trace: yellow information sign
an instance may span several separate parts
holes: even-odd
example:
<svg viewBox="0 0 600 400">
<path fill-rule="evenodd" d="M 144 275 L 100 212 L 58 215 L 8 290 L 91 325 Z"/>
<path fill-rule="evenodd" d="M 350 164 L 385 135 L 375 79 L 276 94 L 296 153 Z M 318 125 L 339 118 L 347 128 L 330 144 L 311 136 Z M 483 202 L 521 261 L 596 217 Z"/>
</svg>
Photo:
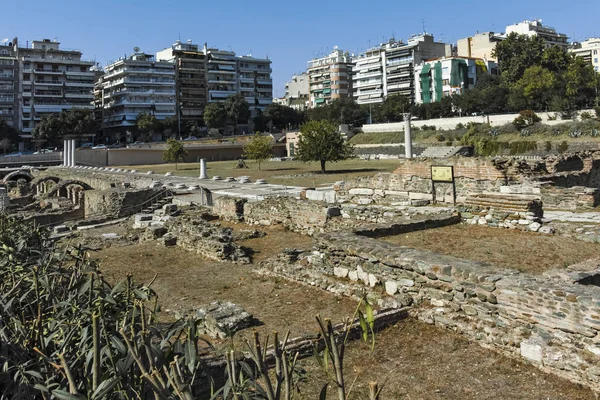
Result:
<svg viewBox="0 0 600 400">
<path fill-rule="evenodd" d="M 453 166 L 431 166 L 431 177 L 432 181 L 437 182 L 453 182 Z"/>
</svg>

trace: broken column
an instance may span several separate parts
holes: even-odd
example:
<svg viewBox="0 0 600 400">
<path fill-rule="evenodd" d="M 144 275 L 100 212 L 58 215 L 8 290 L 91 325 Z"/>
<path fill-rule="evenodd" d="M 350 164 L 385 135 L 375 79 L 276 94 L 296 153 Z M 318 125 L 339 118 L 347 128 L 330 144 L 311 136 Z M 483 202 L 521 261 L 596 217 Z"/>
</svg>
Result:
<svg viewBox="0 0 600 400">
<path fill-rule="evenodd" d="M 200 159 L 200 174 L 199 179 L 208 179 L 208 177 L 206 171 L 206 159 Z"/>
<path fill-rule="evenodd" d="M 63 158 L 63 166 L 68 166 L 68 140 L 64 139 L 66 140 L 63 140 L 63 150 L 62 154 Z"/>
<path fill-rule="evenodd" d="M 70 153 L 70 166 L 74 167 L 76 164 L 75 158 L 75 154 L 76 140 L 74 139 L 71 140 Z"/>
<path fill-rule="evenodd" d="M 0 187 L 0 213 L 4 213 L 8 207 L 10 202 L 6 188 L 7 187 Z"/>
<path fill-rule="evenodd" d="M 404 112 L 403 117 L 405 123 L 405 127 L 404 131 L 405 137 L 404 143 L 405 147 L 405 157 L 408 158 L 412 158 L 412 149 L 411 126 L 411 114 L 409 113 L 405 113 Z"/>
</svg>

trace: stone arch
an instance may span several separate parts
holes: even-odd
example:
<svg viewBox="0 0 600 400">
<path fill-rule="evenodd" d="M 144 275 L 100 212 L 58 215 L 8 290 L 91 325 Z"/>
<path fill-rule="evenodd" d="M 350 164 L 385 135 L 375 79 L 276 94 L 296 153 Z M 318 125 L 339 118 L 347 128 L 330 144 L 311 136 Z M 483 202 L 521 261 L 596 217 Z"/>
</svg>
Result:
<svg viewBox="0 0 600 400">
<path fill-rule="evenodd" d="M 25 170 L 18 170 L 12 172 L 8 174 L 4 177 L 3 182 L 6 183 L 10 181 L 17 181 L 20 179 L 24 179 L 28 182 L 31 182 L 34 178 L 32 174 L 29 171 Z"/>
<path fill-rule="evenodd" d="M 82 189 L 77 191 L 78 194 L 86 190 L 94 190 L 90 185 L 82 181 L 76 180 L 64 180 L 53 186 L 46 194 L 48 196 L 54 196 L 61 197 L 72 198 L 74 192 L 73 187 L 78 187 Z"/>
<path fill-rule="evenodd" d="M 37 178 L 30 182 L 31 191 L 35 194 L 41 194 L 49 192 L 54 186 L 60 182 L 60 178 L 53 176 L 46 176 L 48 177 Z"/>
</svg>

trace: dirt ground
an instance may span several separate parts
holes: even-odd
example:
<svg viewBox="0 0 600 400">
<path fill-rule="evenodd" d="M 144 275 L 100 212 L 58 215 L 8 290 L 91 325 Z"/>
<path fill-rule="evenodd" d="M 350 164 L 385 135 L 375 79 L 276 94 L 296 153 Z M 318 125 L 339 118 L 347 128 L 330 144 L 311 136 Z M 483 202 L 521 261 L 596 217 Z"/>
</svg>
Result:
<svg viewBox="0 0 600 400">
<path fill-rule="evenodd" d="M 367 382 L 372 381 L 385 384 L 380 399 L 594 399 L 593 394 L 586 389 L 484 349 L 451 332 L 433 327 L 412 319 L 407 319 L 377 334 L 374 353 L 364 343 L 354 342 L 349 345 L 346 355 L 346 380 L 350 383 L 359 375 L 348 398 L 360 400 L 366 399 Z M 250 312 L 263 324 L 255 328 L 263 335 L 275 331 L 284 332 L 289 329 L 292 337 L 316 332 L 315 314 L 321 314 L 337 322 L 353 314 L 357 303 L 351 299 L 337 297 L 327 292 L 287 281 L 264 278 L 252 272 L 253 266 L 204 260 L 200 256 L 177 247 L 167 248 L 152 242 L 127 246 L 114 246 L 91 254 L 101 262 L 101 268 L 108 279 L 115 282 L 132 273 L 137 281 L 149 282 L 157 272 L 158 276 L 153 286 L 159 296 L 162 318 L 173 318 L 166 310 L 188 310 L 214 300 L 228 300 L 240 305 Z M 240 244 L 255 249 L 255 262 L 280 253 L 286 247 L 310 249 L 312 239 L 274 227 L 260 227 L 267 233 L 266 237 L 244 240 Z M 307 370 L 306 382 L 301 385 L 301 392 L 297 398 L 311 400 L 318 398 L 318 392 L 327 379 L 313 358 L 300 361 L 300 366 Z M 237 333 L 235 343 L 239 345 L 241 339 L 250 337 L 252 329 Z M 250 228 L 244 225 L 222 223 L 237 230 Z M 334 398 L 334 391 L 330 388 L 328 398 Z M 218 346 L 229 345 L 222 341 Z"/>
<path fill-rule="evenodd" d="M 380 239 L 397 245 L 433 251 L 461 258 L 487 262 L 500 267 L 512 268 L 525 272 L 537 274 L 552 268 L 562 268 L 592 258 L 596 258 L 600 252 L 600 244 L 585 242 L 576 239 L 559 236 L 542 235 L 537 233 L 469 225 L 458 224 L 446 227 L 409 233 Z"/>
</svg>

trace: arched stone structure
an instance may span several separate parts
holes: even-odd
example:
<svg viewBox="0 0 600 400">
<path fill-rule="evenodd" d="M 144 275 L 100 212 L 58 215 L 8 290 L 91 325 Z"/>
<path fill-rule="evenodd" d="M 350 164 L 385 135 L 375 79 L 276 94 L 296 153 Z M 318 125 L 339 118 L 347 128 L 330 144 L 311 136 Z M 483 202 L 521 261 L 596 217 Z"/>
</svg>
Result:
<svg viewBox="0 0 600 400">
<path fill-rule="evenodd" d="M 20 179 L 24 179 L 28 182 L 31 182 L 34 178 L 34 177 L 29 171 L 25 170 L 18 170 L 12 172 L 8 174 L 4 177 L 3 182 L 6 183 L 10 181 L 17 181 Z"/>
<path fill-rule="evenodd" d="M 48 193 L 54 186 L 60 182 L 60 178 L 53 176 L 46 176 L 48 177 L 37 178 L 30 182 L 31 191 L 36 195 L 41 194 Z"/>
<path fill-rule="evenodd" d="M 94 190 L 89 184 L 78 180 L 64 180 L 66 181 L 61 181 L 52 187 L 46 194 L 48 196 L 52 196 L 68 198 L 72 200 L 74 204 L 79 205 L 82 203 L 83 198 L 83 194 L 85 190 Z"/>
</svg>

